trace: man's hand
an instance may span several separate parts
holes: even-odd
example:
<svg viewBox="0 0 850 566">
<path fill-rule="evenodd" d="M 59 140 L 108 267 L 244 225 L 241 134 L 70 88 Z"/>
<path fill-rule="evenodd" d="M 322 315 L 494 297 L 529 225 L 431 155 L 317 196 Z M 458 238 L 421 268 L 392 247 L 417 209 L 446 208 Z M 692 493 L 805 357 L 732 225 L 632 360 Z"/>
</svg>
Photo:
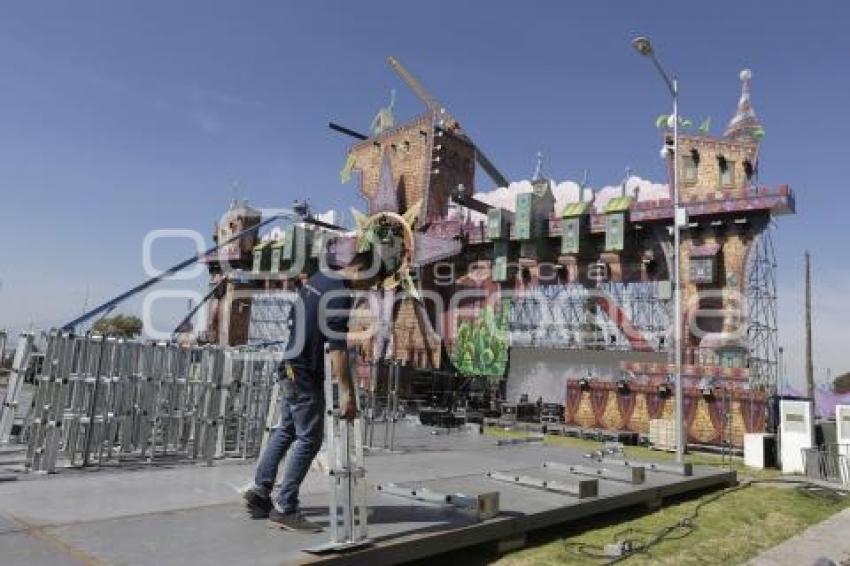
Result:
<svg viewBox="0 0 850 566">
<path fill-rule="evenodd" d="M 354 399 L 351 395 L 347 395 L 342 398 L 340 409 L 340 416 L 342 419 L 351 421 L 357 416 L 357 412 L 356 403 Z"/>
<path fill-rule="evenodd" d="M 332 371 L 339 383 L 341 395 L 340 400 L 340 417 L 345 420 L 351 421 L 357 416 L 356 397 L 356 389 L 353 383 L 349 365 L 348 354 L 346 350 L 338 349 L 340 350 L 331 350 L 330 355 L 332 367 Z"/>
</svg>

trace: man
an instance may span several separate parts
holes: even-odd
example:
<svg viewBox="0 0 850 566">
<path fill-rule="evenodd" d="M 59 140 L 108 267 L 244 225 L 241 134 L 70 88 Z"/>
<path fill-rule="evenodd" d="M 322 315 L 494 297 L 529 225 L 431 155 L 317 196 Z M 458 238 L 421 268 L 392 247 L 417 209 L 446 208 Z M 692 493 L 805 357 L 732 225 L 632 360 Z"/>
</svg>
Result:
<svg viewBox="0 0 850 566">
<path fill-rule="evenodd" d="M 242 495 L 248 510 L 253 518 L 267 517 L 276 525 L 287 530 L 305 532 L 322 531 L 321 527 L 303 516 L 299 508 L 299 488 L 322 444 L 325 406 L 324 387 L 324 345 L 329 344 L 331 365 L 340 386 L 340 417 L 350 420 L 356 416 L 355 392 L 349 368 L 345 335 L 348 330 L 348 314 L 352 306 L 350 290 L 363 290 L 372 287 L 383 277 L 382 266 L 372 269 L 372 252 L 361 252 L 344 269 L 333 271 L 320 269 L 300 288 L 287 322 L 290 332 L 285 361 L 281 365 L 281 425 L 273 429 L 256 468 L 254 485 Z M 273 501 L 271 494 L 280 465 L 291 446 L 292 452 L 286 463 L 280 492 Z"/>
</svg>

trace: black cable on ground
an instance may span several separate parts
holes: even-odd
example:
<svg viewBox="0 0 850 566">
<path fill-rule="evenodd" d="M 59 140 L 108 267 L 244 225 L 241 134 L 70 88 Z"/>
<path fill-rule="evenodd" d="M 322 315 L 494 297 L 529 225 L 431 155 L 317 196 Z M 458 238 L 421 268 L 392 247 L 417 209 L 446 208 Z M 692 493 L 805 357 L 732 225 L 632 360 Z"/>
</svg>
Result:
<svg viewBox="0 0 850 566">
<path fill-rule="evenodd" d="M 563 540 L 565 548 L 574 548 L 576 553 L 584 557 L 598 560 L 607 565 L 619 563 L 637 554 L 648 553 L 650 548 L 665 540 L 676 540 L 686 538 L 698 528 L 697 521 L 701 508 L 728 495 L 757 484 L 797 484 L 797 489 L 809 496 L 835 501 L 847 496 L 846 492 L 826 486 L 819 485 L 806 480 L 780 479 L 756 479 L 747 481 L 715 493 L 699 501 L 691 513 L 673 523 L 655 531 L 647 531 L 631 528 L 615 533 L 612 544 L 619 547 L 620 555 L 615 557 L 606 552 L 606 548 L 599 545 Z"/>
</svg>

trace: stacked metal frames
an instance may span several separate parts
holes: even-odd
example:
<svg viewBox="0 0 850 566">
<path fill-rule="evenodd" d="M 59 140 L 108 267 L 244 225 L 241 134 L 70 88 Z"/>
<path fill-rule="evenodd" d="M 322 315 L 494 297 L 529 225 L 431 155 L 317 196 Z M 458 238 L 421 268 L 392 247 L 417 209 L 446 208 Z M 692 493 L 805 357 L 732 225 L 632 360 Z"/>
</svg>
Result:
<svg viewBox="0 0 850 566">
<path fill-rule="evenodd" d="M 59 459 L 71 466 L 98 466 L 110 463 L 191 459 L 211 464 L 215 458 L 233 456 L 248 458 L 258 456 L 273 388 L 277 378 L 277 360 L 264 352 L 213 347 L 182 347 L 168 343 L 145 344 L 98 336 L 80 336 L 52 330 L 48 337 L 43 364 L 35 379 L 36 389 L 25 429 L 27 448 L 26 465 L 34 471 L 54 472 Z"/>
</svg>

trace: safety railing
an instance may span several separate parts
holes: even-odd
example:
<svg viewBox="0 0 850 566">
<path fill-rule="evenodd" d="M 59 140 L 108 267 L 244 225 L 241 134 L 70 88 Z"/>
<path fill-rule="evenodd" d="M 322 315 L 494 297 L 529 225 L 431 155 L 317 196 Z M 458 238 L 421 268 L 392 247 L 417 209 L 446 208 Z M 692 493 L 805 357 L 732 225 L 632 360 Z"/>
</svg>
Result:
<svg viewBox="0 0 850 566">
<path fill-rule="evenodd" d="M 846 485 L 850 485 L 850 444 L 829 444 L 822 448 L 816 448 L 802 449 L 805 475 L 813 479 Z"/>
</svg>

